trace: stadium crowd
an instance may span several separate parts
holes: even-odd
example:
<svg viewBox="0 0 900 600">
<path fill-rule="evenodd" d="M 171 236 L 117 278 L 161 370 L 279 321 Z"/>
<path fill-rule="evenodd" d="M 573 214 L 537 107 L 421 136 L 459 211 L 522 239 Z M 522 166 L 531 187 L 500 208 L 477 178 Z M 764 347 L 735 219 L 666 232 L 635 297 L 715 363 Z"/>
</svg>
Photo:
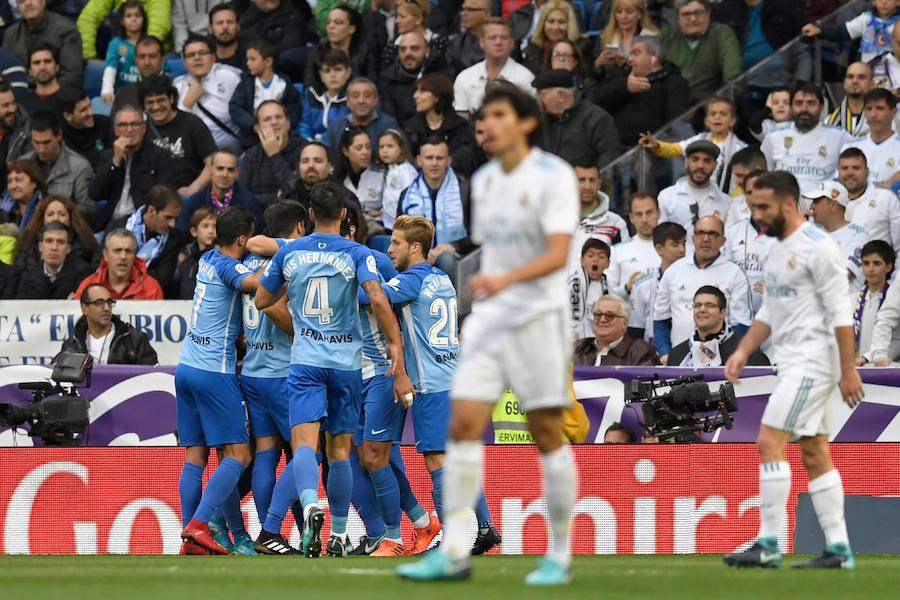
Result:
<svg viewBox="0 0 900 600">
<path fill-rule="evenodd" d="M 617 0 L 603 1 L 376 0 L 366 1 L 241 0 L 222 4 L 160 0 L 21 0 L 0 7 L 0 183 L 0 297 L 8 299 L 88 298 L 84 291 L 98 283 L 115 299 L 192 298 L 199 257 L 215 243 L 215 217 L 229 206 L 246 206 L 264 230 L 263 211 L 279 198 L 307 204 L 314 184 L 335 180 L 360 202 L 370 247 L 385 250 L 398 215 L 424 215 L 437 229 L 428 260 L 457 279 L 457 263 L 478 248 L 470 236 L 469 178 L 492 154 L 479 122 L 479 106 L 487 88 L 507 82 L 537 97 L 544 114 L 543 148 L 574 165 L 579 179 L 582 215 L 572 250 L 569 283 L 578 363 L 721 365 L 763 301 L 765 260 L 772 239 L 760 234 L 748 207 L 754 176 L 775 168 L 792 172 L 801 183 L 810 218 L 837 239 L 846 253 L 855 306 L 860 363 L 886 364 L 900 355 L 900 292 L 890 286 L 895 255 L 900 249 L 900 140 L 897 136 L 896 79 L 900 78 L 900 34 L 896 1 L 883 0 L 835 25 L 816 20 L 840 6 L 838 0 Z M 852 45 L 840 103 L 829 109 L 821 89 L 811 84 L 814 37 Z M 600 174 L 627 149 L 637 144 L 649 154 L 661 189 L 624 192 Z M 697 132 L 680 140 L 658 140 L 651 134 L 696 103 L 703 104 Z M 715 92 L 798 36 L 808 38 L 755 69 L 747 93 L 731 100 Z M 720 294 L 697 294 L 712 285 Z"/>
</svg>

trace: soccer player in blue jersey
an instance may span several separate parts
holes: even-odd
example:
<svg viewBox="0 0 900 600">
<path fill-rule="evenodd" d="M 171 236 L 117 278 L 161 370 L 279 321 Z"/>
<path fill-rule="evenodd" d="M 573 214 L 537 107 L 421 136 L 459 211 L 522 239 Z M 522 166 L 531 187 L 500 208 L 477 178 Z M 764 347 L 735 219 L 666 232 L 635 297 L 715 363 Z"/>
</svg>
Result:
<svg viewBox="0 0 900 600">
<path fill-rule="evenodd" d="M 276 484 L 266 521 L 257 543 L 279 532 L 286 508 L 298 497 L 303 507 L 304 526 L 302 551 L 310 558 L 321 554 L 321 532 L 325 515 L 318 505 L 319 471 L 315 455 L 321 425 L 326 433 L 326 453 L 329 463 L 327 490 L 332 526 L 326 550 L 330 556 L 344 556 L 349 550 L 346 529 L 352 486 L 352 475 L 348 459 L 360 412 L 362 342 L 358 309 L 358 289 L 361 284 L 370 297 L 373 314 L 384 332 L 392 365 L 387 374 L 403 368 L 402 344 L 398 324 L 380 284 L 376 261 L 367 248 L 340 236 L 341 224 L 347 217 L 342 187 L 330 182 L 316 184 L 310 195 L 310 217 L 314 223 L 314 234 L 292 241 L 279 250 L 261 278 L 255 304 L 260 311 L 271 306 L 287 293 L 292 311 L 295 332 L 289 377 L 289 413 L 294 457 Z"/>
<path fill-rule="evenodd" d="M 236 371 L 236 340 L 240 330 L 242 292 L 255 291 L 258 280 L 240 261 L 246 254 L 246 242 L 253 235 L 254 219 L 250 211 L 242 207 L 230 207 L 217 218 L 217 246 L 202 256 L 199 262 L 189 330 L 175 375 L 179 443 L 187 449 L 179 486 L 184 529 L 182 554 L 229 554 L 228 550 L 213 539 L 208 523 L 216 510 L 221 510 L 235 539 L 235 551 L 254 554 L 243 524 L 236 484 L 251 459 L 244 401 Z M 220 462 L 203 493 L 202 478 L 211 446 L 218 449 Z"/>
<path fill-rule="evenodd" d="M 284 443 L 290 439 L 287 383 L 293 334 L 292 318 L 288 310 L 286 296 L 264 311 L 257 311 L 255 304 L 255 292 L 243 296 L 243 320 L 246 349 L 241 376 L 241 385 L 247 404 L 251 430 L 255 443 L 255 456 L 252 475 L 252 491 L 260 523 L 265 521 L 276 477 L 276 468 L 281 456 Z M 272 240 L 279 247 L 291 240 L 303 236 L 305 232 L 305 208 L 295 201 L 282 201 L 271 205 L 264 211 Z M 271 257 L 251 253 L 243 262 L 254 273 L 263 271 L 271 261 Z M 268 545 L 256 547 L 257 552 L 269 554 L 284 554 L 288 550 L 275 540 Z M 247 247 L 254 249 L 250 240 Z"/>
</svg>

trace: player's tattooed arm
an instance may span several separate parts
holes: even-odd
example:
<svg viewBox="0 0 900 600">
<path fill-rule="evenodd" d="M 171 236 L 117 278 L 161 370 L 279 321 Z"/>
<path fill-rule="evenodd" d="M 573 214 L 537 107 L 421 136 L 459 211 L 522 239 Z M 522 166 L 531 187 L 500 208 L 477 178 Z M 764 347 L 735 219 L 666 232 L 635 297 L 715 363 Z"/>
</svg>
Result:
<svg viewBox="0 0 900 600">
<path fill-rule="evenodd" d="M 294 332 L 293 329 L 292 317 L 288 309 L 288 298 L 285 294 L 272 306 L 262 311 L 274 322 L 277 327 L 292 336 Z"/>
<path fill-rule="evenodd" d="M 275 255 L 279 248 L 277 241 L 270 237 L 263 235 L 257 235 L 247 240 L 247 247 L 248 251 L 256 255 L 269 257 Z"/>
</svg>

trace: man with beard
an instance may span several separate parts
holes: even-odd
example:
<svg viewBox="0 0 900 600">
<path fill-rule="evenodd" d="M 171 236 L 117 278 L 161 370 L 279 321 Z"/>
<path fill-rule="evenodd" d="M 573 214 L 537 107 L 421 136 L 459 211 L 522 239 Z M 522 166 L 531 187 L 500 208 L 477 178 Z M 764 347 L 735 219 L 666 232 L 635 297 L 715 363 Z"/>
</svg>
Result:
<svg viewBox="0 0 900 600">
<path fill-rule="evenodd" d="M 191 218 L 195 211 L 201 207 L 209 207 L 220 213 L 230 206 L 243 206 L 251 211 L 260 229 L 264 229 L 265 225 L 263 210 L 256 198 L 245 186 L 238 182 L 239 174 L 238 158 L 232 152 L 224 150 L 215 151 L 209 158 L 210 166 L 210 180 L 207 186 L 191 196 L 184 203 L 175 228 L 188 235 L 191 227 Z"/>
<path fill-rule="evenodd" d="M 838 168 L 838 180 L 848 190 L 849 202 L 846 208 L 846 219 L 862 227 L 872 238 L 886 241 L 895 249 L 895 253 L 900 251 L 900 202 L 895 193 L 869 183 L 869 173 L 866 156 L 859 148 L 850 147 L 840 154 Z"/>
<path fill-rule="evenodd" d="M 31 51 L 29 57 L 29 75 L 35 86 L 34 92 L 36 99 L 33 106 L 25 106 L 31 116 L 41 110 L 48 110 L 55 113 L 59 111 L 58 103 L 56 97 L 61 88 L 58 77 L 59 71 L 59 64 L 57 52 L 48 44 L 41 44 Z"/>
<path fill-rule="evenodd" d="M 892 92 L 883 88 L 875 88 L 866 94 L 864 98 L 865 109 L 864 110 L 869 127 L 869 135 L 855 139 L 843 148 L 856 147 L 862 150 L 866 156 L 870 179 L 878 187 L 895 187 L 900 178 L 900 138 L 894 128 L 894 120 L 897 114 L 897 100 Z"/>
<path fill-rule="evenodd" d="M 111 114 L 115 114 L 120 107 L 127 105 L 140 106 L 138 95 L 138 87 L 143 79 L 156 75 L 164 74 L 165 53 L 162 42 L 153 36 L 145 36 L 138 41 L 136 48 L 135 63 L 141 78 L 136 82 L 122 87 L 115 92 L 115 98 Z"/>
<path fill-rule="evenodd" d="M 578 180 L 580 200 L 580 218 L 578 227 L 573 235 L 569 261 L 569 273 L 577 272 L 580 267 L 580 257 L 585 242 L 591 238 L 600 240 L 610 247 L 629 240 L 630 236 L 625 220 L 610 209 L 610 197 L 601 190 L 601 180 L 598 168 L 595 164 L 576 165 L 575 172 Z"/>
<path fill-rule="evenodd" d="M 874 86 L 872 69 L 867 63 L 856 62 L 849 65 L 845 73 L 843 85 L 845 96 L 839 105 L 825 121 L 826 125 L 839 127 L 855 136 L 862 137 L 868 132 L 868 126 L 864 110 L 864 97 Z"/>
<path fill-rule="evenodd" d="M 688 174 L 682 177 L 673 185 L 661 191 L 657 197 L 660 211 L 659 222 L 672 222 L 680 224 L 688 233 L 689 240 L 695 224 L 701 217 L 714 216 L 724 221 L 730 207 L 731 198 L 710 180 L 717 167 L 717 161 L 720 151 L 716 144 L 707 140 L 696 140 L 685 149 L 685 168 Z"/>
<path fill-rule="evenodd" d="M 792 90 L 791 101 L 792 122 L 781 126 L 771 131 L 762 142 L 761 149 L 766 157 L 768 170 L 783 170 L 789 172 L 796 178 L 801 190 L 813 187 L 820 182 L 831 179 L 836 169 L 841 148 L 855 138 L 842 129 L 819 124 L 824 101 L 821 89 L 813 83 L 800 83 Z M 808 206 L 801 206 L 801 210 L 808 211 Z"/>
<path fill-rule="evenodd" d="M 238 41 L 240 30 L 237 11 L 231 3 L 223 3 L 215 6 L 209 11 L 209 35 L 214 40 L 216 48 L 215 53 L 216 62 L 234 67 L 246 71 L 246 55 L 244 47 Z"/>
<path fill-rule="evenodd" d="M 7 174 L 6 165 L 18 158 L 31 149 L 30 144 L 30 120 L 26 112 L 20 108 L 17 104 L 13 89 L 6 81 L 0 81 L 0 182 L 5 183 Z"/>
<path fill-rule="evenodd" d="M 423 75 L 441 70 L 444 65 L 442 58 L 435 59 L 431 57 L 428 42 L 421 32 L 413 31 L 402 35 L 399 44 L 398 55 L 390 66 L 381 73 L 379 78 L 382 107 L 385 113 L 394 116 L 399 123 L 404 123 L 417 114 L 413 95 L 417 82 Z"/>
<path fill-rule="evenodd" d="M 82 156 L 92 165 L 97 164 L 101 152 L 112 144 L 110 118 L 102 115 L 95 115 L 92 107 L 91 100 L 81 86 L 70 86 L 60 90 L 57 99 L 62 120 L 63 140 L 67 146 Z"/>
<path fill-rule="evenodd" d="M 282 200 L 294 200 L 309 208 L 309 195 L 313 186 L 320 182 L 330 179 L 333 171 L 327 147 L 319 142 L 309 142 L 301 151 L 299 158 L 298 176 L 279 190 L 278 197 Z"/>
<path fill-rule="evenodd" d="M 828 181 L 820 184 L 813 189 L 801 193 L 801 197 L 810 205 L 810 211 L 815 223 L 827 232 L 839 245 L 846 259 L 851 292 L 856 294 L 865 282 L 861 261 L 861 249 L 870 239 L 866 231 L 858 225 L 847 222 L 845 215 L 846 207 L 849 202 L 847 190 L 838 182 Z"/>
</svg>

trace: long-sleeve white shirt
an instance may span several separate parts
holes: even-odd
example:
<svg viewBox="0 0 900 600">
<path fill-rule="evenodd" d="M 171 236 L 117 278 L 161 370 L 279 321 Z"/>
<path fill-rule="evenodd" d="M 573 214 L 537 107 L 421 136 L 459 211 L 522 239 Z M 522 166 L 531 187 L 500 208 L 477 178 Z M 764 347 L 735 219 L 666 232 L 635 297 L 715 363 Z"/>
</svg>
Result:
<svg viewBox="0 0 900 600">
<path fill-rule="evenodd" d="M 846 208 L 845 217 L 848 221 L 860 226 L 867 232 L 871 239 L 876 239 L 888 242 L 899 256 L 900 254 L 900 201 L 892 191 L 869 185 L 862 195 L 855 200 L 851 200 Z"/>
</svg>

